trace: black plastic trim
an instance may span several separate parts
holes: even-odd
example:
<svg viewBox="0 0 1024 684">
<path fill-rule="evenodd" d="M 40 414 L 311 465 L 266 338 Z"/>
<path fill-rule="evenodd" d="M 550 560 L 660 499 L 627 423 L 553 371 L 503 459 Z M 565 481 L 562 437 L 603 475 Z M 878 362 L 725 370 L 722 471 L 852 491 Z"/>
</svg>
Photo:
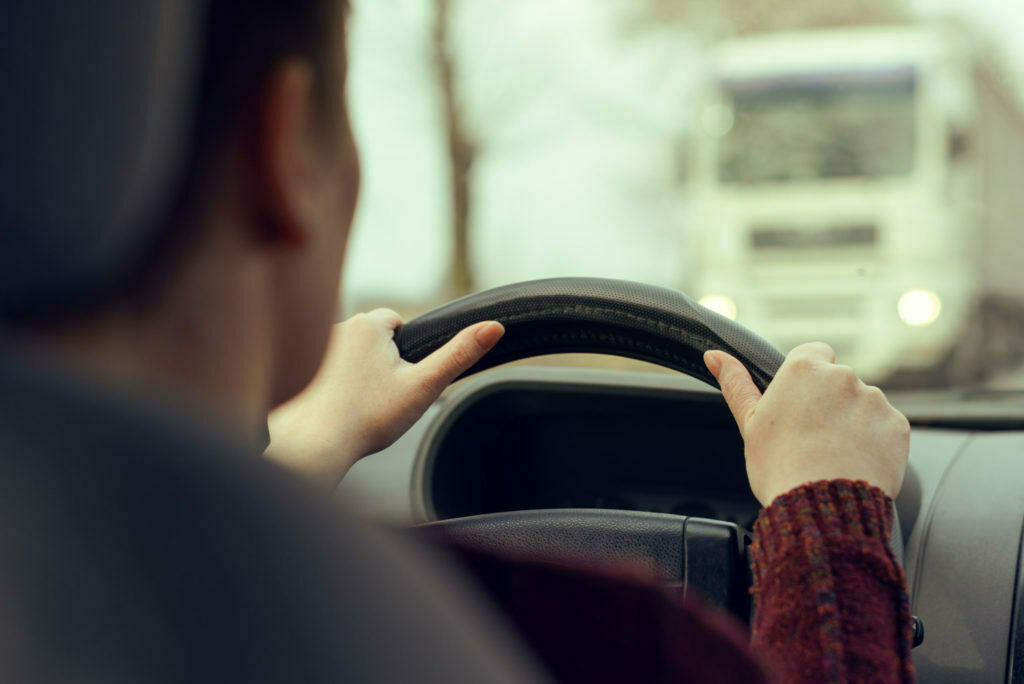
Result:
<svg viewBox="0 0 1024 684">
<path fill-rule="evenodd" d="M 1016 570 L 1014 598 L 1010 624 L 1011 624 L 1008 647 L 1007 666 L 1007 682 L 1024 682 L 1024 571 L 1024 519 L 1022 519 L 1021 533 L 1018 539 L 1018 560 Z"/>
</svg>

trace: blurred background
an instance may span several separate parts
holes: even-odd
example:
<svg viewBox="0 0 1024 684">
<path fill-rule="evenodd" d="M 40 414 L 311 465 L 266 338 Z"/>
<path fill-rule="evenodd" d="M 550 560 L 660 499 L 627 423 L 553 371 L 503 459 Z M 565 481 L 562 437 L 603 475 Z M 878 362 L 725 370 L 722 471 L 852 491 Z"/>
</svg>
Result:
<svg viewBox="0 0 1024 684">
<path fill-rule="evenodd" d="M 806 340 L 825 340 L 868 381 L 890 387 L 930 388 L 983 384 L 1024 389 L 1024 40 L 1024 4 L 1002 0 L 850 0 L 839 4 L 799 0 L 401 0 L 355 0 L 350 39 L 349 99 L 364 166 L 364 185 L 342 291 L 346 314 L 384 305 L 411 316 L 467 293 L 521 280 L 578 275 L 637 280 L 678 289 L 759 332 L 785 351 Z M 546 362 L 626 367 L 632 362 L 598 357 L 560 357 Z"/>
</svg>

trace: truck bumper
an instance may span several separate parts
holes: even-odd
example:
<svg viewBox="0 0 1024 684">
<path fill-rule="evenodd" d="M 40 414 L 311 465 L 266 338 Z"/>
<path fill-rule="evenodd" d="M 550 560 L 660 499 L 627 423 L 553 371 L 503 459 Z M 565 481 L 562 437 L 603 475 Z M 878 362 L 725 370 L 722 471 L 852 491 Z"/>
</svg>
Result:
<svg viewBox="0 0 1024 684">
<path fill-rule="evenodd" d="M 742 287 L 736 287 L 737 279 L 705 277 L 700 284 L 699 294 L 720 294 L 732 298 L 736 304 L 737 320 L 768 339 L 784 352 L 808 341 L 824 341 L 836 349 L 838 363 L 852 366 L 865 381 L 879 383 L 900 370 L 926 370 L 940 364 L 963 337 L 974 299 L 971 287 L 955 268 L 945 272 L 932 268 L 928 274 L 907 272 L 888 278 L 860 278 L 851 282 L 837 282 L 834 278 L 789 280 L 781 278 L 757 279 L 748 278 Z M 901 295 L 911 289 L 927 289 L 939 295 L 941 306 L 938 317 L 928 325 L 912 326 L 901 320 L 897 305 Z"/>
</svg>

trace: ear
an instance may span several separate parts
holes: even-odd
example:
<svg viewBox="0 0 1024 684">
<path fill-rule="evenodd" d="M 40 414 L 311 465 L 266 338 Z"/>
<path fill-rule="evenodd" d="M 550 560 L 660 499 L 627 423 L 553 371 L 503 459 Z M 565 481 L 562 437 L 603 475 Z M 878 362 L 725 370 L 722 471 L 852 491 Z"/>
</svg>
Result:
<svg viewBox="0 0 1024 684">
<path fill-rule="evenodd" d="M 312 70 L 308 63 L 298 59 L 291 59 L 281 64 L 267 81 L 258 98 L 247 141 L 250 154 L 252 205 L 261 216 L 254 224 L 259 233 L 255 238 L 294 246 L 306 243 L 315 225 L 317 207 L 315 150 L 313 145 L 315 120 Z"/>
</svg>

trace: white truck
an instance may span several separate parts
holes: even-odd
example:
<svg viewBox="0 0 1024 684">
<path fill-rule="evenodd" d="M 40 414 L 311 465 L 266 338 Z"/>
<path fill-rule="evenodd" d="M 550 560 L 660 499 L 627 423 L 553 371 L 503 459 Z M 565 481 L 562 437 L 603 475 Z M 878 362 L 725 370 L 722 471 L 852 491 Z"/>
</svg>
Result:
<svg viewBox="0 0 1024 684">
<path fill-rule="evenodd" d="M 836 348 L 840 362 L 854 366 L 865 380 L 884 382 L 895 377 L 940 378 L 943 382 L 972 380 L 1024 349 L 1024 116 L 1008 85 L 980 56 L 967 32 L 945 24 L 810 30 L 752 36 L 721 42 L 713 49 L 711 75 L 698 100 L 697 136 L 690 177 L 696 273 L 692 286 L 703 304 L 738 319 L 786 350 L 807 340 L 824 340 Z"/>
</svg>

